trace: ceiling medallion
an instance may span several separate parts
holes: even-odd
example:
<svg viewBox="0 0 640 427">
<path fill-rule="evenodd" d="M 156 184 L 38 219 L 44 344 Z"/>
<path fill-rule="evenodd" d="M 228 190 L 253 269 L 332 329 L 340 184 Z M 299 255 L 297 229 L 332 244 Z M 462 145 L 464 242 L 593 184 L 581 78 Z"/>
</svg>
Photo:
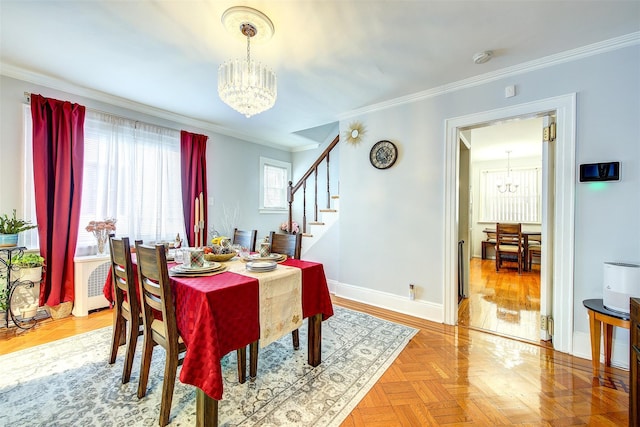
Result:
<svg viewBox="0 0 640 427">
<path fill-rule="evenodd" d="M 360 122 L 356 121 L 351 123 L 348 128 L 344 133 L 344 137 L 347 143 L 354 145 L 356 145 L 361 142 L 363 137 L 366 132 L 364 125 Z"/>
<path fill-rule="evenodd" d="M 266 111 L 274 106 L 277 96 L 277 80 L 276 75 L 273 71 L 262 64 L 252 60 L 250 56 L 250 40 L 269 40 L 274 33 L 274 26 L 270 19 L 260 11 L 245 6 L 238 6 L 227 9 L 222 16 L 222 22 L 226 29 L 233 34 L 237 34 L 246 39 L 247 43 L 247 53 L 246 60 L 242 59 L 228 60 L 218 68 L 218 92 L 221 99 L 232 108 L 248 117 Z"/>
</svg>

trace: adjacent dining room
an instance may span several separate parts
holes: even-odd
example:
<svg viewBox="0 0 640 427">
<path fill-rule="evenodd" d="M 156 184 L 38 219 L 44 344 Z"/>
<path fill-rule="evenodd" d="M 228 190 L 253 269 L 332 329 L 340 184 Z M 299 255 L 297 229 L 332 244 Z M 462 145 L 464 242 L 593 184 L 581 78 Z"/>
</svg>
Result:
<svg viewBox="0 0 640 427">
<path fill-rule="evenodd" d="M 470 144 L 470 184 L 472 199 L 467 208 L 470 227 L 468 251 L 463 270 L 469 272 L 462 276 L 466 281 L 459 307 L 459 324 L 502 335 L 550 346 L 550 339 L 543 340 L 540 328 L 541 272 L 543 193 L 543 173 L 553 173 L 542 168 L 543 118 L 534 118 L 509 120 L 467 130 L 464 135 Z"/>
</svg>

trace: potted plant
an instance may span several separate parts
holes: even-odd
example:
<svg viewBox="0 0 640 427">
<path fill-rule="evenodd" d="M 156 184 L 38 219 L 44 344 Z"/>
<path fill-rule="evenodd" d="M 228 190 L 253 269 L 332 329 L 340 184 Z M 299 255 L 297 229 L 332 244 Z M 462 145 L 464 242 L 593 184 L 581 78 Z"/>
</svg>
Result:
<svg viewBox="0 0 640 427">
<path fill-rule="evenodd" d="M 37 225 L 32 224 L 28 221 L 16 218 L 16 211 L 14 208 L 12 218 L 8 217 L 7 214 L 0 216 L 0 247 L 12 247 L 17 245 L 18 233 L 32 229 L 37 227 Z"/>
<path fill-rule="evenodd" d="M 10 280 L 15 283 L 20 282 L 32 282 L 27 286 L 21 286 L 16 289 L 17 298 L 13 295 L 12 299 L 18 306 L 11 305 L 13 310 L 24 318 L 31 318 L 36 316 L 38 308 L 38 302 L 40 290 L 40 283 L 42 279 L 42 269 L 44 268 L 45 260 L 39 253 L 29 252 L 17 254 L 11 258 L 11 276 Z M 6 294 L 4 296 L 6 301 Z"/>
<path fill-rule="evenodd" d="M 42 269 L 44 265 L 44 258 L 37 253 L 29 252 L 13 256 L 11 260 L 12 267 L 11 276 L 12 281 L 18 280 L 25 281 L 30 281 L 38 284 L 41 280 L 42 274 Z"/>
</svg>

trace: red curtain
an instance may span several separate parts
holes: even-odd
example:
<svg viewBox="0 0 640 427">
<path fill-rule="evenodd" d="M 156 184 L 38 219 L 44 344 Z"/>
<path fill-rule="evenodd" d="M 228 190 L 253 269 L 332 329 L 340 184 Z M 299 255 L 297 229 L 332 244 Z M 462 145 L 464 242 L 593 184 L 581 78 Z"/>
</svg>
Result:
<svg viewBox="0 0 640 427">
<path fill-rule="evenodd" d="M 207 192 L 206 169 L 206 143 L 209 138 L 205 135 L 194 134 L 186 131 L 181 131 L 181 177 L 184 219 L 187 232 L 187 240 L 190 246 L 195 246 L 195 233 L 194 229 L 196 212 L 194 206 L 195 199 L 202 193 L 204 213 L 203 217 L 204 223 L 204 244 L 206 244 L 207 234 Z"/>
<path fill-rule="evenodd" d="M 41 254 L 46 259 L 46 271 L 40 294 L 40 303 L 53 307 L 65 302 L 74 300 L 74 259 L 79 224 L 84 152 L 84 126 L 85 106 L 43 97 L 39 95 L 31 95 L 31 108 L 33 124 L 33 160 L 36 212 Z"/>
</svg>

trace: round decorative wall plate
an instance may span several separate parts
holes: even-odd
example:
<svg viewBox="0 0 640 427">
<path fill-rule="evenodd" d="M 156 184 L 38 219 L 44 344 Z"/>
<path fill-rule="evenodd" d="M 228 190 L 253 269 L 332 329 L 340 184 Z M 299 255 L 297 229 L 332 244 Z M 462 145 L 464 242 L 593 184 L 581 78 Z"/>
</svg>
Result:
<svg viewBox="0 0 640 427">
<path fill-rule="evenodd" d="M 344 137 L 347 143 L 354 145 L 356 145 L 361 142 L 363 137 L 366 132 L 366 130 L 363 124 L 357 121 L 351 123 L 348 128 L 344 133 Z"/>
<path fill-rule="evenodd" d="M 386 169 L 391 167 L 395 162 L 397 158 L 397 147 L 391 142 L 387 140 L 382 140 L 374 144 L 370 152 L 370 161 L 373 166 L 378 169 Z"/>
</svg>

